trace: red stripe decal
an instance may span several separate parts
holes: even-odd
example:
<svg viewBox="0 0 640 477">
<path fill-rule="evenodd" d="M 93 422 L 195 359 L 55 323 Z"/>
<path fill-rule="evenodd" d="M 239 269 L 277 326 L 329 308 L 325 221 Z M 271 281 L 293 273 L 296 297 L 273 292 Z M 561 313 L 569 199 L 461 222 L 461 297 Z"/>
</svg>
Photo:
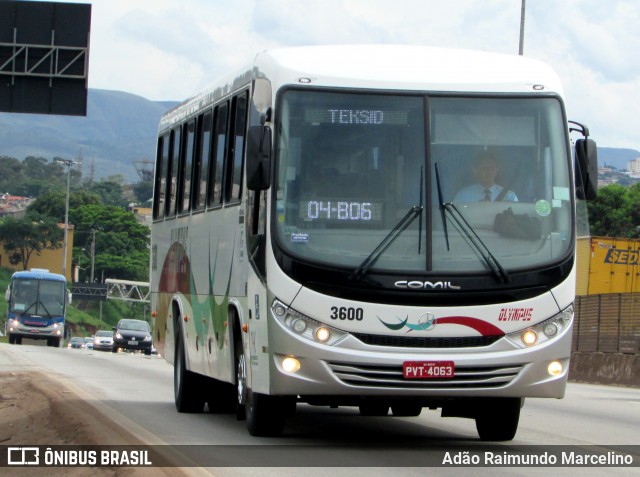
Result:
<svg viewBox="0 0 640 477">
<path fill-rule="evenodd" d="M 469 327 L 479 332 L 481 335 L 486 336 L 504 335 L 504 332 L 499 328 L 482 320 L 476 318 L 461 316 L 453 316 L 449 317 L 437 318 L 433 323 L 442 324 L 456 324 Z"/>
</svg>

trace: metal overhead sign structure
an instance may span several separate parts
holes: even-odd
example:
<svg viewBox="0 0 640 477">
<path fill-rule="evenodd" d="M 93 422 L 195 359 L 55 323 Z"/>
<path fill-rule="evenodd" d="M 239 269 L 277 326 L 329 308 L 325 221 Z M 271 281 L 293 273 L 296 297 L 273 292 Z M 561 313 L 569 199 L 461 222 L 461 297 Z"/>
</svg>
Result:
<svg viewBox="0 0 640 477">
<path fill-rule="evenodd" d="M 0 0 L 0 112 L 87 116 L 88 71 L 91 5 L 53 2 Z"/>
<path fill-rule="evenodd" d="M 106 279 L 104 284 L 94 283 L 86 283 L 74 282 L 72 285 L 72 293 L 74 300 L 97 301 L 103 301 L 110 299 L 132 302 L 149 303 L 150 290 L 148 282 L 141 282 L 113 279 Z"/>
</svg>

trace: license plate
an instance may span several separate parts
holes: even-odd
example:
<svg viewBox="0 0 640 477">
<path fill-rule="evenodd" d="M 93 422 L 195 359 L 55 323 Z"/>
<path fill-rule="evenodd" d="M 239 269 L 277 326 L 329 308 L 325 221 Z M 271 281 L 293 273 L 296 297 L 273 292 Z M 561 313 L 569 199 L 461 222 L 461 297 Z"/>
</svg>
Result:
<svg viewBox="0 0 640 477">
<path fill-rule="evenodd" d="M 138 344 L 138 342 L 136 341 L 128 341 L 128 344 L 134 346 Z"/>
<path fill-rule="evenodd" d="M 407 379 L 448 379 L 454 377 L 454 370 L 455 366 L 453 361 L 412 361 L 403 363 L 403 376 Z"/>
</svg>

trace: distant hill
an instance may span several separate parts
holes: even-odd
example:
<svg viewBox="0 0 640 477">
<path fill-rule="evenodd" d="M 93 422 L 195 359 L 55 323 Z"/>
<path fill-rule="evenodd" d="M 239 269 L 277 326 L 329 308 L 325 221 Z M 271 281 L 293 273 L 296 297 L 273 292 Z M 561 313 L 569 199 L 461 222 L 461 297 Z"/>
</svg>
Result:
<svg viewBox="0 0 640 477">
<path fill-rule="evenodd" d="M 598 165 L 601 167 L 606 166 L 612 166 L 620 170 L 626 170 L 629 161 L 640 157 L 640 151 L 632 149 L 614 148 L 602 147 L 598 146 Z"/>
<path fill-rule="evenodd" d="M 50 160 L 56 156 L 71 159 L 83 158 L 83 175 L 88 176 L 93 165 L 96 179 L 120 173 L 130 182 L 140 181 L 133 161 L 153 160 L 155 155 L 156 135 L 160 116 L 177 102 L 155 102 L 126 92 L 106 90 L 89 89 L 87 117 L 0 113 L 0 156 L 14 157 L 21 160 L 29 156 L 43 157 Z"/>
<path fill-rule="evenodd" d="M 140 181 L 134 165 L 135 161 L 153 161 L 155 154 L 156 134 L 160 116 L 178 103 L 169 101 L 155 102 L 126 92 L 94 89 L 90 89 L 88 97 L 88 117 L 79 117 L 0 113 L 0 156 L 10 156 L 21 160 L 29 156 L 43 157 L 50 160 L 57 156 L 69 159 L 83 158 L 83 173 L 86 178 L 94 165 L 95 179 L 121 173 L 131 183 Z M 638 150 L 598 147 L 599 165 L 609 165 L 621 170 L 626 169 L 628 161 L 640 157 Z"/>
</svg>

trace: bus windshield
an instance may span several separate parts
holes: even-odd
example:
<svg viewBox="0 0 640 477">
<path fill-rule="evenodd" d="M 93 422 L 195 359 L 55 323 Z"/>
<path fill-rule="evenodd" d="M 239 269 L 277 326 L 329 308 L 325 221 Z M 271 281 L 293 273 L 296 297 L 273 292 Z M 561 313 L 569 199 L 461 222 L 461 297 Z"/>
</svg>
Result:
<svg viewBox="0 0 640 477">
<path fill-rule="evenodd" d="M 64 312 L 66 288 L 64 282 L 60 281 L 55 281 L 31 279 L 14 279 L 12 283 L 12 291 L 9 311 L 22 315 L 37 315 L 45 317 L 63 316 Z"/>
<path fill-rule="evenodd" d="M 278 243 L 287 253 L 299 259 L 332 266 L 352 267 L 357 271 L 386 238 L 385 249 L 378 252 L 371 268 L 383 272 L 457 272 L 488 273 L 545 266 L 566 257 L 573 245 L 572 204 L 567 136 L 562 104 L 556 97 L 509 97 L 381 94 L 288 90 L 281 94 L 277 131 L 277 175 L 274 210 Z M 412 210 L 416 214 L 401 231 L 394 230 Z"/>
</svg>

